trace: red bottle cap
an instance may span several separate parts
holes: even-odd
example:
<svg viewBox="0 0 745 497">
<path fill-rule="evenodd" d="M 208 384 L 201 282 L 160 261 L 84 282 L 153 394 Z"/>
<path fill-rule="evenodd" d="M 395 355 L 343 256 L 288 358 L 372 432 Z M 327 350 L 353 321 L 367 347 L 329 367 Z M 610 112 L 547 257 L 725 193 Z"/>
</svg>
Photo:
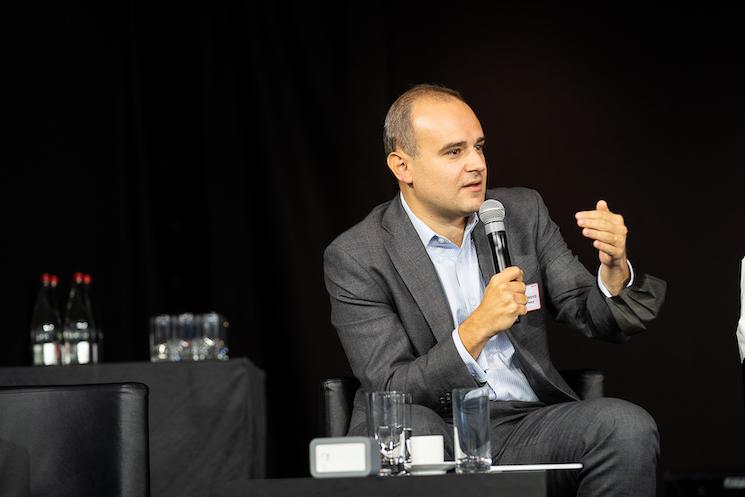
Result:
<svg viewBox="0 0 745 497">
<path fill-rule="evenodd" d="M 82 283 L 83 279 L 83 273 L 79 272 L 75 272 L 73 275 L 73 279 L 75 283 Z"/>
<path fill-rule="evenodd" d="M 42 273 L 41 278 L 40 277 L 41 282 L 45 284 L 49 284 L 50 280 L 50 275 L 47 273 Z"/>
<path fill-rule="evenodd" d="M 85 285 L 90 285 L 92 281 L 92 279 L 91 275 L 87 274 L 84 274 L 83 277 L 83 281 Z"/>
<path fill-rule="evenodd" d="M 58 285 L 59 281 L 59 279 L 57 275 L 51 275 L 50 278 L 51 285 L 52 287 L 56 287 Z"/>
</svg>

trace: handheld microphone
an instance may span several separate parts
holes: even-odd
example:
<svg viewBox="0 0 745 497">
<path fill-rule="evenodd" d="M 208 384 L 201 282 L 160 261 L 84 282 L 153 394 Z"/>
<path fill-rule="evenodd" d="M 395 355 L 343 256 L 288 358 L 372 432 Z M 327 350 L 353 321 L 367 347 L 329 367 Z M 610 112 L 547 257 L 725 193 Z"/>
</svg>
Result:
<svg viewBox="0 0 745 497">
<path fill-rule="evenodd" d="M 507 244 L 506 233 L 504 223 L 505 213 L 505 209 L 502 203 L 496 200 L 488 199 L 483 202 L 479 209 L 478 216 L 483 224 L 491 248 L 491 252 L 496 272 L 498 273 L 512 265 Z M 520 323 L 519 315 L 514 323 Z"/>
<path fill-rule="evenodd" d="M 512 265 L 507 244 L 506 233 L 504 223 L 505 211 L 503 204 L 496 200 L 490 199 L 483 202 L 478 213 L 479 218 L 483 224 L 490 246 L 495 269 L 497 274 Z"/>
</svg>

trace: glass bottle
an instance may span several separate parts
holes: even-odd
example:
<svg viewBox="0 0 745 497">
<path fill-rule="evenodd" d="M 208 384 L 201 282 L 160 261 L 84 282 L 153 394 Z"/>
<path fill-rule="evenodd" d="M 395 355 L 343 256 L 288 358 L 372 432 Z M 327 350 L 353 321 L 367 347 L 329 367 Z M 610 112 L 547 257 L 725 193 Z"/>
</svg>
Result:
<svg viewBox="0 0 745 497">
<path fill-rule="evenodd" d="M 60 364 L 60 348 L 61 340 L 59 312 L 54 294 L 58 279 L 47 273 L 41 275 L 41 286 L 38 292 L 32 316 L 31 325 L 32 364 L 42 366 L 56 365 Z"/>
<path fill-rule="evenodd" d="M 87 364 L 91 362 L 91 354 L 92 328 L 83 292 L 83 282 L 84 278 L 82 273 L 76 272 L 73 276 L 73 281 L 70 290 L 67 304 L 63 330 L 64 345 L 63 352 L 63 364 Z"/>
</svg>

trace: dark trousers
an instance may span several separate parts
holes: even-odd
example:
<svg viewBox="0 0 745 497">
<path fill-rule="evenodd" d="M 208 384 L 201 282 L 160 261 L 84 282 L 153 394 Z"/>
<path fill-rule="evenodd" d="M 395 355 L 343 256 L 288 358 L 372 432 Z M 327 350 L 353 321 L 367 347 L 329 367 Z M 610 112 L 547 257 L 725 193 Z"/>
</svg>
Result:
<svg viewBox="0 0 745 497">
<path fill-rule="evenodd" d="M 629 402 L 612 398 L 602 398 L 550 405 L 520 402 L 490 402 L 491 436 L 493 464 L 524 464 L 581 462 L 584 467 L 579 471 L 550 471 L 549 486 L 552 495 L 575 495 L 583 497 L 651 497 L 655 495 L 657 458 L 659 454 L 659 438 L 655 422 L 645 410 Z M 444 419 L 433 411 L 423 406 L 413 406 L 413 435 L 440 434 L 444 436 L 446 453 L 452 460 L 453 452 L 452 419 Z M 350 430 L 350 435 L 367 435 L 366 426 L 360 425 Z"/>
</svg>

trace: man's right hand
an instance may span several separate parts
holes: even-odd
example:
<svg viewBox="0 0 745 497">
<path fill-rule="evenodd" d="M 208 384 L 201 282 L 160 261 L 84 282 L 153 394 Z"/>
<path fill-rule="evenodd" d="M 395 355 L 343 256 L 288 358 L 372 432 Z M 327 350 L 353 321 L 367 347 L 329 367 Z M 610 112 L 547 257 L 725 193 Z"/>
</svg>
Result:
<svg viewBox="0 0 745 497">
<path fill-rule="evenodd" d="M 493 276 L 486 287 L 480 304 L 467 319 L 460 324 L 458 331 L 462 343 L 474 359 L 478 358 L 483 348 L 491 337 L 510 328 L 521 314 L 525 316 L 527 300 L 525 293 L 526 287 L 523 281 L 523 272 L 519 267 L 512 266 Z"/>
</svg>

